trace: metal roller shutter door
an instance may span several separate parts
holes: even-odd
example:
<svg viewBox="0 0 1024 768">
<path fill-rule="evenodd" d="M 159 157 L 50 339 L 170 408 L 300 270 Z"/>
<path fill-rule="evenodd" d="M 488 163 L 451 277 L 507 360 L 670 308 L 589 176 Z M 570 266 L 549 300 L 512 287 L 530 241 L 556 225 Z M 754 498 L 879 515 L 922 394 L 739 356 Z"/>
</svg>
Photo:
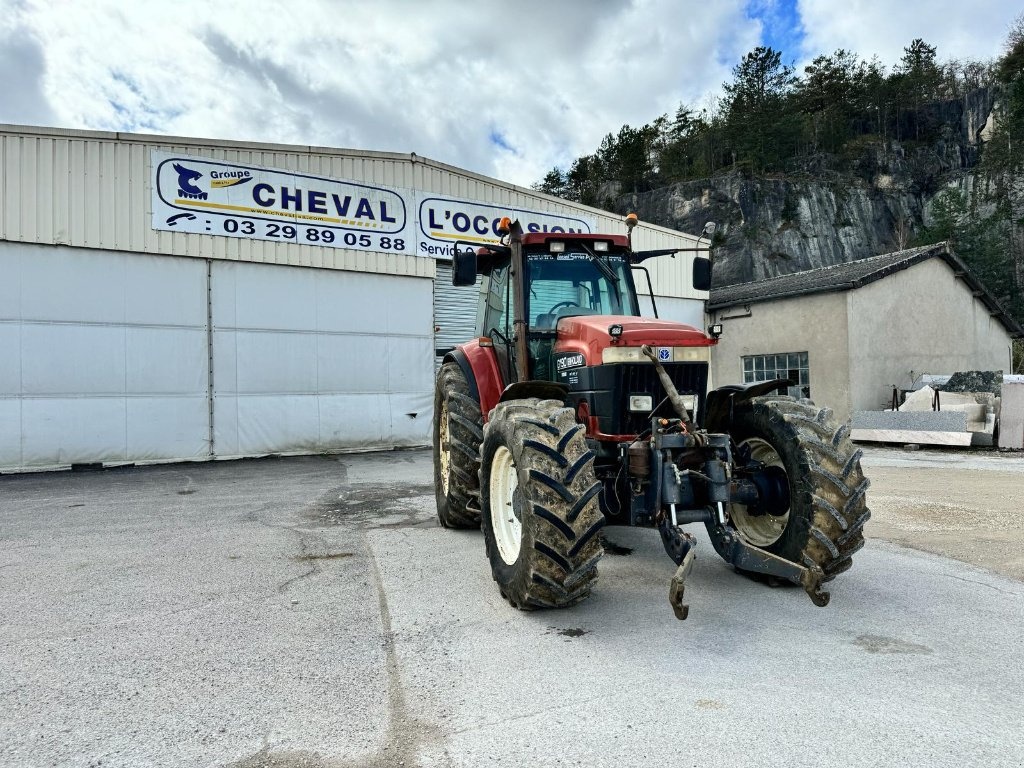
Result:
<svg viewBox="0 0 1024 768">
<path fill-rule="evenodd" d="M 477 315 L 482 277 L 478 276 L 475 286 L 452 286 L 452 266 L 450 262 L 437 261 L 436 266 L 436 274 L 433 293 L 434 319 L 435 365 L 439 366 L 443 355 L 451 348 L 477 336 Z"/>
</svg>

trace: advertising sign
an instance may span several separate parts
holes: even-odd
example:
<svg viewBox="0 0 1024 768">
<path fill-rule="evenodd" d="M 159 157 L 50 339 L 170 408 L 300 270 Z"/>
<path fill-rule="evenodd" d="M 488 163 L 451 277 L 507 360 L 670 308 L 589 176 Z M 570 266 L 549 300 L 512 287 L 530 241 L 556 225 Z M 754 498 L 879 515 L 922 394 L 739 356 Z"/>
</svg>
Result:
<svg viewBox="0 0 1024 768">
<path fill-rule="evenodd" d="M 454 241 L 493 245 L 501 240 L 496 228 L 502 216 L 518 219 L 526 232 L 592 232 L 597 224 L 594 217 L 581 218 L 435 196 L 394 188 L 152 150 L 152 229 L 371 251 L 411 254 L 435 258 L 451 258 Z"/>
<path fill-rule="evenodd" d="M 360 250 L 405 253 L 414 253 L 413 228 L 409 220 L 411 194 L 407 191 L 297 173 L 153 151 L 153 229 L 277 241 Z"/>
<path fill-rule="evenodd" d="M 498 244 L 500 237 L 497 230 L 500 219 L 505 216 L 519 220 L 525 232 L 565 232 L 590 233 L 596 225 L 596 220 L 592 218 L 584 219 L 440 197 L 424 197 L 418 204 L 419 239 L 417 253 L 424 256 L 451 258 L 453 254 L 453 242 L 458 241 L 483 244 Z"/>
</svg>

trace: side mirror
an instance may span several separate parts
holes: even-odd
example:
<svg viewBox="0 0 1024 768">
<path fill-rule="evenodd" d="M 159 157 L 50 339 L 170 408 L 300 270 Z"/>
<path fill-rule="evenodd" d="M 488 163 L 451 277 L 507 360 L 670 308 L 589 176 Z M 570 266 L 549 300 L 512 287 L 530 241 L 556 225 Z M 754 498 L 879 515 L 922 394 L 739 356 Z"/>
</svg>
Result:
<svg viewBox="0 0 1024 768">
<path fill-rule="evenodd" d="M 711 259 L 699 256 L 694 258 L 693 264 L 692 285 L 695 290 L 706 291 L 710 290 L 711 286 L 712 268 Z"/>
<path fill-rule="evenodd" d="M 456 249 L 453 259 L 452 280 L 454 286 L 471 286 L 475 284 L 477 276 L 477 254 L 471 250 L 460 251 Z"/>
</svg>

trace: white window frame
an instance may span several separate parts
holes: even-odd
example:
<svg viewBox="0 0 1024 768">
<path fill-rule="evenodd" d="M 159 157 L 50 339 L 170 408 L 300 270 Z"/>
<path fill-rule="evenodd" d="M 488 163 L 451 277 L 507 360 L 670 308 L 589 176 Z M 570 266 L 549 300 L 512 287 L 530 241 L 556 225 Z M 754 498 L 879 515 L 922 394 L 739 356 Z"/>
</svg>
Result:
<svg viewBox="0 0 1024 768">
<path fill-rule="evenodd" d="M 788 388 L 780 388 L 779 393 L 799 397 L 810 398 L 810 375 L 809 352 L 763 353 L 739 356 L 740 381 L 746 384 L 768 381 L 775 379 L 794 379 L 794 385 Z M 785 369 L 778 366 L 784 362 L 779 358 L 785 358 Z M 795 380 L 790 374 L 796 372 Z M 746 361 L 750 361 L 749 367 Z"/>
</svg>

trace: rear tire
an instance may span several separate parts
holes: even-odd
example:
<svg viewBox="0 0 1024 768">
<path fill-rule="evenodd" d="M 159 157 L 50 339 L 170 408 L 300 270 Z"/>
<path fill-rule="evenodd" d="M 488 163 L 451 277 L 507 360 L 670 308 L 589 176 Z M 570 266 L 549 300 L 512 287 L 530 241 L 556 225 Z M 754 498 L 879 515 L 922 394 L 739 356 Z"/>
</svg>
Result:
<svg viewBox="0 0 1024 768">
<path fill-rule="evenodd" d="M 493 577 L 509 604 L 523 610 L 571 606 L 588 596 L 597 578 L 597 564 L 604 552 L 597 534 L 605 521 L 597 503 L 601 487 L 593 472 L 594 455 L 586 443 L 584 426 L 576 423 L 574 412 L 560 401 L 531 398 L 500 403 L 492 412 L 484 430 L 480 477 L 482 526 Z"/>
<path fill-rule="evenodd" d="M 861 450 L 855 449 L 849 438 L 849 428 L 834 421 L 831 410 L 779 395 L 752 399 L 736 407 L 731 432 L 734 443 L 738 446 L 745 444 L 751 448 L 756 460 L 782 467 L 788 477 L 790 504 L 786 517 L 747 516 L 745 507 L 735 504 L 730 506 L 730 524 L 741 532 L 748 541 L 786 559 L 808 567 L 820 566 L 826 582 L 851 567 L 853 554 L 864 545 L 863 526 L 870 517 L 865 494 L 869 484 L 860 467 Z"/>
<path fill-rule="evenodd" d="M 479 501 L 479 450 L 483 434 L 483 421 L 479 404 L 471 395 L 466 377 L 457 363 L 447 362 L 441 366 L 436 379 L 434 406 L 433 455 L 438 520 L 444 528 L 478 528 L 480 524 Z"/>
</svg>

